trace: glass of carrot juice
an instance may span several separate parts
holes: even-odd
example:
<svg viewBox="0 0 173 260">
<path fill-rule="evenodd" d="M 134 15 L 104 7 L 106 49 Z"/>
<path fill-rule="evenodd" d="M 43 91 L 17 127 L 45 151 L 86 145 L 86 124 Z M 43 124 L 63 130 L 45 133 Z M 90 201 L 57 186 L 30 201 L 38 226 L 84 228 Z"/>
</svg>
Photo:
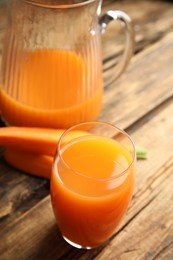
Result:
<svg viewBox="0 0 173 260">
<path fill-rule="evenodd" d="M 51 196 L 52 204 L 57 224 L 65 240 L 74 247 L 90 249 L 101 245 L 111 237 L 117 229 L 127 209 L 131 199 L 134 187 L 135 171 L 136 158 L 135 147 L 130 137 L 122 130 L 110 124 L 102 122 L 85 122 L 73 126 L 64 132 L 59 141 L 56 156 L 55 154 L 51 179 Z M 81 134 L 76 136 L 75 132 Z"/>
</svg>

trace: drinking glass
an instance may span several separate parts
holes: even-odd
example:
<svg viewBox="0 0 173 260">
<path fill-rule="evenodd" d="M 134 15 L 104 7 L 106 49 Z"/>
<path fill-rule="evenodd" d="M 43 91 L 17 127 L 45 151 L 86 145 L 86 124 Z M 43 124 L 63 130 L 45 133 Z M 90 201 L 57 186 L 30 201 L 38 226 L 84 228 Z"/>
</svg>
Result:
<svg viewBox="0 0 173 260">
<path fill-rule="evenodd" d="M 130 203 L 134 187 L 136 158 L 135 153 L 135 147 L 130 137 L 122 130 L 117 127 L 107 123 L 101 122 L 85 122 L 73 126 L 64 132 L 58 143 L 57 152 L 54 159 L 51 181 L 51 195 L 52 205 L 57 224 L 65 240 L 74 247 L 90 249 L 101 245 L 107 241 L 114 233 L 117 229 Z"/>
</svg>

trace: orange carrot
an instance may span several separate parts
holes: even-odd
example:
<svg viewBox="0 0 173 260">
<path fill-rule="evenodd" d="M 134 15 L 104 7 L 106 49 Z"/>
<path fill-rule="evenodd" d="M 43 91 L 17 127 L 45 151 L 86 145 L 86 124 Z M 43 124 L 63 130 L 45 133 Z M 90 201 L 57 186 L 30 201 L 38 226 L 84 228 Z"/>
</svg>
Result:
<svg viewBox="0 0 173 260">
<path fill-rule="evenodd" d="M 14 167 L 27 173 L 48 179 L 50 179 L 51 174 L 51 170 L 53 161 L 53 157 L 51 156 L 44 155 L 31 153 L 18 150 L 10 148 L 6 148 L 4 152 L 4 157 L 7 163 Z"/>
<path fill-rule="evenodd" d="M 4 127 L 0 128 L 0 146 L 11 147 L 28 152 L 49 155 L 53 156 L 55 154 L 59 140 L 64 131 L 65 130 L 61 130 L 42 128 L 20 127 Z M 82 135 L 87 134 L 87 132 L 81 131 L 74 131 L 69 134 L 69 139 L 70 139 L 81 136 Z"/>
</svg>

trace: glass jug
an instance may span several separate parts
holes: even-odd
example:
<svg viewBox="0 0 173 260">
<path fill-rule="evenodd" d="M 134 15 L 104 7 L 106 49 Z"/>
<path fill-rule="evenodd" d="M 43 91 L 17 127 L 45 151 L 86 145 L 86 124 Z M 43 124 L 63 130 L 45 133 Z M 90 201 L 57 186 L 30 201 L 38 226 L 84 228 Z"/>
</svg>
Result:
<svg viewBox="0 0 173 260">
<path fill-rule="evenodd" d="M 9 0 L 8 21 L 8 30 L 4 42 L 0 80 L 0 108 L 2 116 L 7 125 L 44 127 L 61 128 L 66 128 L 78 122 L 96 120 L 100 112 L 102 105 L 103 86 L 102 69 L 101 40 L 101 34 L 105 31 L 108 24 L 114 20 L 120 20 L 126 29 L 126 44 L 123 57 L 117 68 L 116 66 L 113 80 L 121 74 L 125 69 L 133 52 L 133 31 L 130 18 L 123 11 L 109 11 L 99 18 L 101 10 L 101 0 L 38 0 L 34 1 L 28 0 Z"/>
</svg>

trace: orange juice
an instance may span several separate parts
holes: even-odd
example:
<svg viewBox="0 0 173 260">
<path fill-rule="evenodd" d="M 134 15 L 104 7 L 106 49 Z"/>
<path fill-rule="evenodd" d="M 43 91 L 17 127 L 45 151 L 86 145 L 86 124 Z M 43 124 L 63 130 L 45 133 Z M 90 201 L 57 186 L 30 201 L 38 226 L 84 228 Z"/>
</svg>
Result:
<svg viewBox="0 0 173 260">
<path fill-rule="evenodd" d="M 0 108 L 2 115 L 7 123 L 11 125 L 49 127 L 62 128 L 66 128 L 80 121 L 94 120 L 97 118 L 101 108 L 102 96 L 102 85 L 101 66 L 96 66 L 89 61 L 72 51 L 63 50 L 41 49 L 37 49 L 29 52 L 24 51 L 22 55 L 20 53 L 12 56 L 10 62 L 7 56 L 5 75 L 4 78 L 4 83 L 1 87 L 0 96 Z M 98 68 L 95 71 L 94 67 Z"/>
<path fill-rule="evenodd" d="M 81 137 L 69 142 L 63 146 L 61 153 L 56 159 L 53 170 L 51 181 L 51 194 L 53 207 L 57 223 L 64 238 L 73 245 L 79 245 L 85 248 L 90 248 L 98 246 L 105 242 L 115 231 L 128 207 L 131 198 L 134 185 L 134 169 L 131 165 L 132 161 L 132 156 L 123 145 L 113 139 L 94 135 Z"/>
</svg>

